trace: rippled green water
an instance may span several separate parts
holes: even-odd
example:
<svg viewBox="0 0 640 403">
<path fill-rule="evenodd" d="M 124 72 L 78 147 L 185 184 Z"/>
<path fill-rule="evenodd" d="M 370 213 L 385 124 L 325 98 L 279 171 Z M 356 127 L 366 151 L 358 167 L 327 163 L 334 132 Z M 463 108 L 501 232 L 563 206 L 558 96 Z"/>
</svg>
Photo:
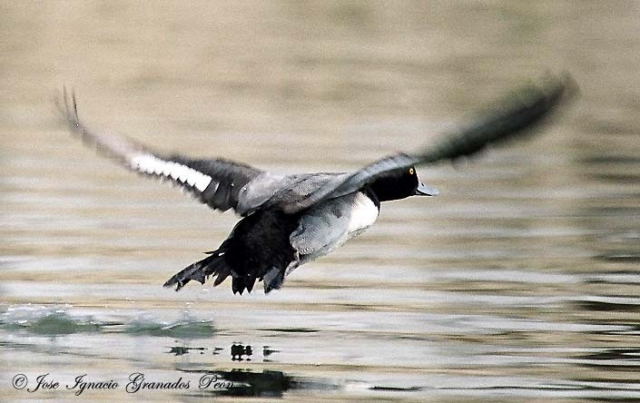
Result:
<svg viewBox="0 0 640 403">
<path fill-rule="evenodd" d="M 0 391 L 9 399 L 73 399 L 75 391 L 64 389 L 84 373 L 87 381 L 119 382 L 115 390 L 86 390 L 80 396 L 95 399 L 187 400 L 191 397 L 259 396 L 300 400 L 391 399 L 407 400 L 640 399 L 640 276 L 640 37 L 639 10 L 636 2 L 325 2 L 155 3 L 105 2 L 0 3 L 0 345 Z M 545 69 L 570 71 L 581 87 L 581 98 L 540 136 L 458 165 L 420 168 L 422 180 L 441 189 L 439 198 L 405 200 L 384 205 L 377 225 L 335 253 L 297 270 L 278 293 L 234 296 L 226 283 L 216 289 L 191 285 L 178 293 L 160 287 L 167 277 L 218 245 L 232 227 L 236 217 L 212 212 L 167 186 L 134 176 L 83 148 L 58 123 L 51 100 L 63 83 L 78 91 L 82 116 L 95 128 L 120 132 L 163 149 L 235 159 L 280 172 L 354 169 L 387 153 L 424 146 L 466 114 Z M 189 388 L 127 392 L 126 385 L 137 372 L 150 382 L 189 382 Z M 27 392 L 35 387 L 37 375 L 47 374 L 62 385 L 58 390 Z M 18 373 L 27 376 L 25 390 L 14 387 Z M 231 384 L 200 386 L 210 380 Z"/>
</svg>

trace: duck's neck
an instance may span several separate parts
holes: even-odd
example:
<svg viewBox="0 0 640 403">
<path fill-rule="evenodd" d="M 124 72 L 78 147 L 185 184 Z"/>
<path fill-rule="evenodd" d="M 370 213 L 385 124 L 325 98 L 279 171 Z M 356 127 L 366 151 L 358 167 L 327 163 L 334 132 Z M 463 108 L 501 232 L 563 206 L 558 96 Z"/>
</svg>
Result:
<svg viewBox="0 0 640 403">
<path fill-rule="evenodd" d="M 365 187 L 367 188 L 363 189 L 363 193 L 373 201 L 375 205 L 379 210 L 380 207 L 380 200 L 378 196 L 371 188 L 372 187 Z"/>
</svg>

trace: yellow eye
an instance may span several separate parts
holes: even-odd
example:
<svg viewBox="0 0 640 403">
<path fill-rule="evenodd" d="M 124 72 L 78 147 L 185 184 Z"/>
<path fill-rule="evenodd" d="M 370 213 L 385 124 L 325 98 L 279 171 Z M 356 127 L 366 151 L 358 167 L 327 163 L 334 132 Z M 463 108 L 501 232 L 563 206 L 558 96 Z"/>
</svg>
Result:
<svg viewBox="0 0 640 403">
<path fill-rule="evenodd" d="M 412 168 L 409 169 L 409 174 L 412 175 L 415 173 L 414 169 Z"/>
</svg>

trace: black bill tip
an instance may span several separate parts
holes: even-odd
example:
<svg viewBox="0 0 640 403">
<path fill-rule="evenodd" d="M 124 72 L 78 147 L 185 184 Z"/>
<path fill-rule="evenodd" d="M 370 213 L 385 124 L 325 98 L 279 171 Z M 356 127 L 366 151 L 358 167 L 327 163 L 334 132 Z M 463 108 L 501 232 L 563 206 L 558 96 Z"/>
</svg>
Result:
<svg viewBox="0 0 640 403">
<path fill-rule="evenodd" d="M 425 185 L 421 182 L 416 189 L 415 191 L 415 195 L 426 196 L 435 196 L 439 195 L 439 191 L 436 188 Z"/>
</svg>

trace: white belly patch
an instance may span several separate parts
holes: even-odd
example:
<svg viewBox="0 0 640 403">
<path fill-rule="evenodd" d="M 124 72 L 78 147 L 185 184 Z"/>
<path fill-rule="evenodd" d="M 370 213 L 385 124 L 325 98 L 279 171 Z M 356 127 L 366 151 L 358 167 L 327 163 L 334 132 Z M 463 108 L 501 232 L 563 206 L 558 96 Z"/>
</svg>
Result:
<svg viewBox="0 0 640 403">
<path fill-rule="evenodd" d="M 373 202 L 363 194 L 359 192 L 327 201 L 315 207 L 302 216 L 298 228 L 291 233 L 290 242 L 292 246 L 303 258 L 300 262 L 296 262 L 296 266 L 325 255 L 360 233 L 373 224 L 378 216 L 379 210 Z"/>
<path fill-rule="evenodd" d="M 358 192 L 355 197 L 353 207 L 351 211 L 351 215 L 348 226 L 347 233 L 350 234 L 362 231 L 372 225 L 376 220 L 379 214 L 379 210 L 371 199 L 361 192 Z"/>
</svg>

